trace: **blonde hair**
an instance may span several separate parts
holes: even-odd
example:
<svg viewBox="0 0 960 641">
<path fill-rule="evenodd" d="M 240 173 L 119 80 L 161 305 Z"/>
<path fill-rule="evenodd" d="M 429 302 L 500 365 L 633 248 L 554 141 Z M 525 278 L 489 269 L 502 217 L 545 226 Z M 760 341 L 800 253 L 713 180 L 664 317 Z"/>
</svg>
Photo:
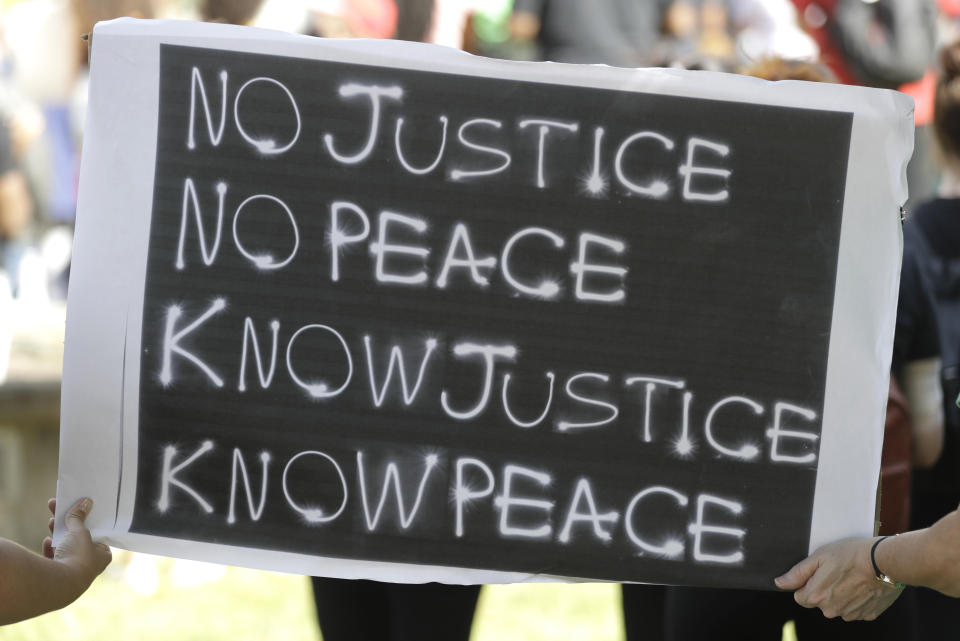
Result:
<svg viewBox="0 0 960 641">
<path fill-rule="evenodd" d="M 822 64 L 812 62 L 779 58 L 768 58 L 759 61 L 747 67 L 741 71 L 742 74 L 771 81 L 792 80 L 799 80 L 817 82 L 836 82 L 836 78 L 829 68 Z"/>
<path fill-rule="evenodd" d="M 937 83 L 935 96 L 933 125 L 936 138 L 941 151 L 946 156 L 953 160 L 960 160 L 960 40 L 942 48 L 940 55 L 940 71 Z"/>
</svg>

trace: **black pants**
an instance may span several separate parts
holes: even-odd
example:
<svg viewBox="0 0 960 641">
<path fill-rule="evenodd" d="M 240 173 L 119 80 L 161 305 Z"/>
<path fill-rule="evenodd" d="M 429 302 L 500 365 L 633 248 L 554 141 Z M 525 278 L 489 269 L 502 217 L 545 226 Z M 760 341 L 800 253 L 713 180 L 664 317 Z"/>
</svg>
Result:
<svg viewBox="0 0 960 641">
<path fill-rule="evenodd" d="M 871 622 L 845 622 L 840 619 L 826 619 L 818 609 L 805 609 L 796 604 L 791 593 L 691 588 L 668 588 L 666 600 L 666 640 L 671 641 L 781 641 L 783 624 L 791 620 L 795 621 L 799 641 L 913 641 L 916 637 L 915 592 L 909 587 L 894 604 L 876 620 Z"/>
<path fill-rule="evenodd" d="M 918 588 L 916 592 L 919 641 L 960 641 L 960 599 L 951 598 L 933 590 Z M 916 529 L 930 526 L 945 515 L 955 510 L 960 502 L 960 492 L 953 490 L 935 491 L 928 482 L 925 487 L 915 483 L 911 501 L 911 528 Z"/>
<path fill-rule="evenodd" d="M 434 583 L 422 584 L 398 584 L 359 580 L 347 580 L 314 577 L 312 581 L 318 618 L 324 641 L 468 641 L 480 586 L 453 586 Z"/>
<path fill-rule="evenodd" d="M 626 641 L 664 641 L 665 635 L 664 623 L 665 619 L 665 602 L 667 587 L 659 585 L 633 584 L 622 584 L 623 617 L 626 636 Z"/>
<path fill-rule="evenodd" d="M 917 594 L 918 637 L 919 641 L 955 641 L 960 639 L 960 599 L 952 598 L 933 590 L 918 587 Z"/>
</svg>

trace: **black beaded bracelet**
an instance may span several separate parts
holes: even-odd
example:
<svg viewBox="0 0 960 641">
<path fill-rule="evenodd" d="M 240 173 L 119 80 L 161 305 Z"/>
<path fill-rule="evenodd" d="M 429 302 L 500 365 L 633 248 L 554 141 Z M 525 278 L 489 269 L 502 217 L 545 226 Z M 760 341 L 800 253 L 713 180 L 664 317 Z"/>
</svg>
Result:
<svg viewBox="0 0 960 641">
<path fill-rule="evenodd" d="M 875 574 L 877 580 L 893 588 L 900 590 L 905 587 L 903 583 L 895 581 L 881 571 L 878 566 L 875 557 L 875 551 L 880 543 L 891 536 L 883 536 L 875 541 L 871 548 L 870 555 L 871 560 Z"/>
</svg>

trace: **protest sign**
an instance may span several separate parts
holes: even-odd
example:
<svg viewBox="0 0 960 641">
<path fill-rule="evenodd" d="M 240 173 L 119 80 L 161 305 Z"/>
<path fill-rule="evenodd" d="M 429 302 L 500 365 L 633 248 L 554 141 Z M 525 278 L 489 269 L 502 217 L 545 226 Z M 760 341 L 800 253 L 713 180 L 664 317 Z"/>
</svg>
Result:
<svg viewBox="0 0 960 641">
<path fill-rule="evenodd" d="M 910 100 L 893 92 L 793 83 L 774 85 L 728 75 L 490 61 L 435 47 L 395 42 L 335 42 L 224 26 L 123 20 L 98 26 L 94 36 L 91 87 L 65 353 L 60 503 L 91 493 L 99 509 L 89 520 L 95 536 L 129 549 L 313 574 L 407 581 L 492 582 L 547 576 L 762 588 L 819 542 L 871 530 L 897 285 L 903 168 L 910 151 Z"/>
</svg>

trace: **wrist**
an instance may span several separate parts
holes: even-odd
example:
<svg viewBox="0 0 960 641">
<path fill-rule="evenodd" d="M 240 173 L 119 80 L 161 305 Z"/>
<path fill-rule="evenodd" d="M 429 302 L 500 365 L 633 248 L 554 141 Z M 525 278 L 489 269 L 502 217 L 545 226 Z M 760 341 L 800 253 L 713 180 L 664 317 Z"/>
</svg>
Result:
<svg viewBox="0 0 960 641">
<path fill-rule="evenodd" d="M 59 607 L 65 607 L 81 596 L 91 585 L 95 577 L 86 569 L 68 561 L 56 560 L 51 563 L 55 566 L 57 581 L 56 586 L 57 598 L 64 603 Z"/>
<path fill-rule="evenodd" d="M 897 581 L 883 571 L 881 568 L 882 559 L 878 561 L 878 549 L 887 539 L 894 538 L 889 536 L 884 536 L 876 539 L 873 543 L 870 549 L 870 559 L 876 580 L 893 589 L 901 590 L 904 588 L 904 584 Z"/>
</svg>

